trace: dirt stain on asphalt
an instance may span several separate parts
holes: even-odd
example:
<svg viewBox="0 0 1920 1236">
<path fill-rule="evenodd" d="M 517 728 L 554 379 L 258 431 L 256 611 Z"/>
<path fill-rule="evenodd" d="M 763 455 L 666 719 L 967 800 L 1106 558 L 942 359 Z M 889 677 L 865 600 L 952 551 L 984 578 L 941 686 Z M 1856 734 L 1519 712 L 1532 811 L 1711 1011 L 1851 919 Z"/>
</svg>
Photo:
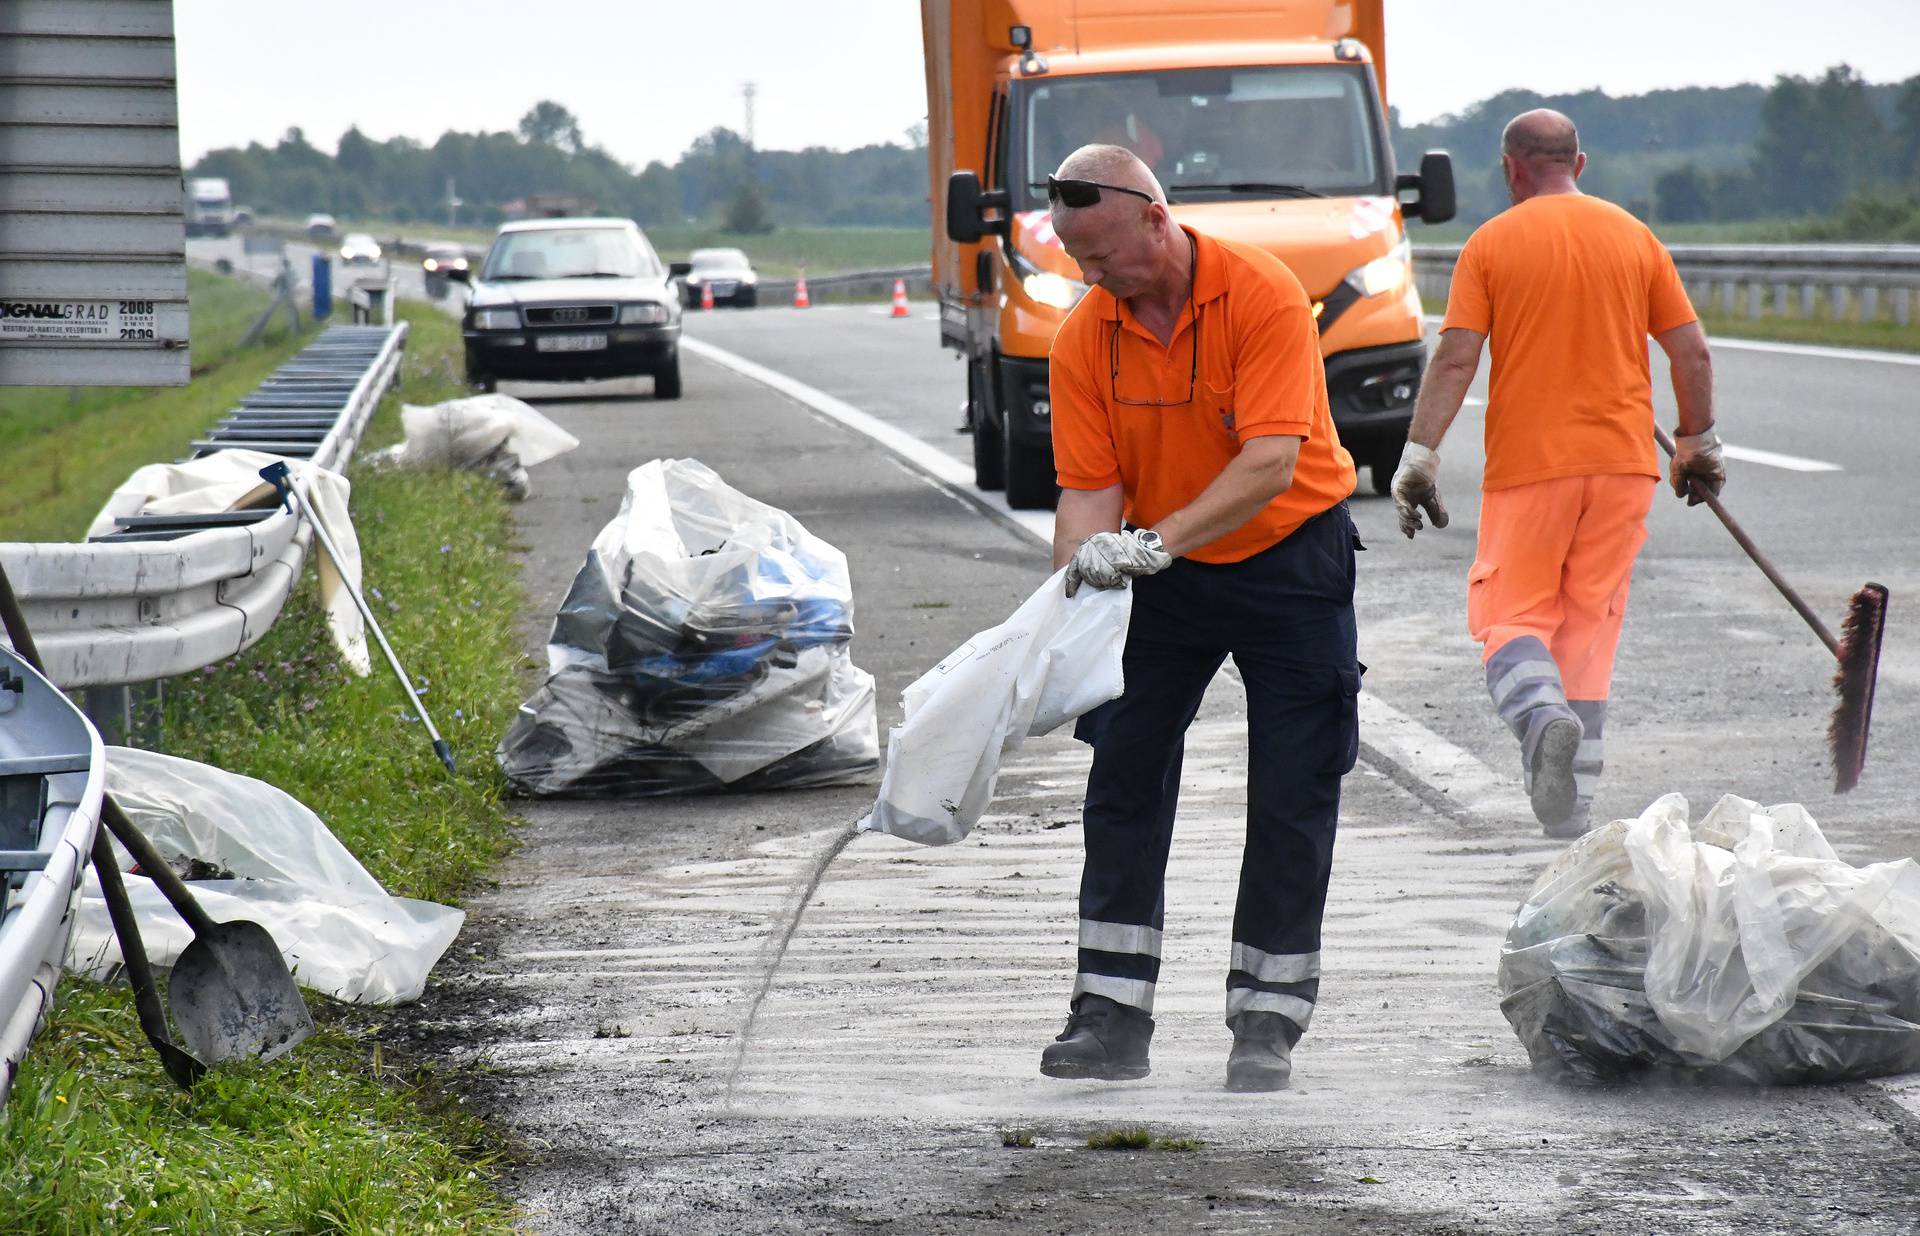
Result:
<svg viewBox="0 0 1920 1236">
<path fill-rule="evenodd" d="M 771 990 L 775 977 L 811 901 L 832 864 L 858 834 L 857 825 L 849 825 L 841 832 L 836 834 L 807 868 L 796 878 L 794 895 L 788 899 L 784 916 L 777 931 L 769 937 L 762 951 L 759 966 L 759 983 L 736 1041 L 732 1058 L 725 1078 L 723 1108 L 731 1112 L 736 1082 L 744 1065 L 761 1008 Z"/>
</svg>

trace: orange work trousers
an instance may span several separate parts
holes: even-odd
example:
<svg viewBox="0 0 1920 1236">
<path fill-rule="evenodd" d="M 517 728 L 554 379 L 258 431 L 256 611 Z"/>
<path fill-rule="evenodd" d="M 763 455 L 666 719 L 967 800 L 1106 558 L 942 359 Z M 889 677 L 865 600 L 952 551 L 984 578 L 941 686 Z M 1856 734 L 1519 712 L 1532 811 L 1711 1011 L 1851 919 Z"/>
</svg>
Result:
<svg viewBox="0 0 1920 1236">
<path fill-rule="evenodd" d="M 1604 763 L 1602 742 L 1607 698 L 1635 560 L 1647 536 L 1645 524 L 1658 481 L 1645 475 L 1596 475 L 1551 479 L 1483 494 L 1477 556 L 1469 574 L 1467 617 L 1471 636 L 1482 644 L 1489 691 L 1497 710 L 1521 742 L 1523 776 L 1530 780 L 1535 745 L 1548 722 L 1569 715 L 1582 725 L 1583 738 L 1574 766 L 1578 800 L 1588 804 Z"/>
</svg>

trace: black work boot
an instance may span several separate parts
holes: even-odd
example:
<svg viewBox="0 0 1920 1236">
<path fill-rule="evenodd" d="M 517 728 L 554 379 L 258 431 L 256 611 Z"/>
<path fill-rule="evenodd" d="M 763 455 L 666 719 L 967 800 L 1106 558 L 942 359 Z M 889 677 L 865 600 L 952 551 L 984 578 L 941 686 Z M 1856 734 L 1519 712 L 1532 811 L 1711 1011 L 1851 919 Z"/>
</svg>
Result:
<svg viewBox="0 0 1920 1236">
<path fill-rule="evenodd" d="M 1064 1031 L 1042 1053 L 1041 1072 L 1048 1077 L 1075 1079 L 1132 1080 L 1149 1075 L 1148 1047 L 1154 1028 L 1152 1016 L 1140 1010 L 1091 993 L 1076 998 Z"/>
<path fill-rule="evenodd" d="M 1583 735 L 1580 723 L 1570 718 L 1559 718 L 1547 723 L 1533 754 L 1529 795 L 1534 814 L 1548 837 L 1561 838 L 1575 812 L 1577 791 L 1573 765 Z"/>
<path fill-rule="evenodd" d="M 1290 1051 L 1302 1032 L 1291 1020 L 1279 1014 L 1265 1011 L 1244 1011 L 1228 1019 L 1234 1035 L 1234 1043 L 1227 1065 L 1226 1089 L 1237 1092 L 1260 1092 L 1280 1090 L 1288 1085 L 1291 1070 Z"/>
</svg>

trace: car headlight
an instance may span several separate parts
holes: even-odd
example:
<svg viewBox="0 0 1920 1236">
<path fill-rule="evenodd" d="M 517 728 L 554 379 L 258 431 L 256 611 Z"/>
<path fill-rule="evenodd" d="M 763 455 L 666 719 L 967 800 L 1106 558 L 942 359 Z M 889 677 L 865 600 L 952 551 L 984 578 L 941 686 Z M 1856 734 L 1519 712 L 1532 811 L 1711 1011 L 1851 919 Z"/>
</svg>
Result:
<svg viewBox="0 0 1920 1236">
<path fill-rule="evenodd" d="M 1397 292 L 1406 286 L 1412 279 L 1410 242 L 1404 238 L 1387 254 L 1348 272 L 1343 281 L 1361 295 L 1369 297 Z"/>
<path fill-rule="evenodd" d="M 473 327 L 480 330 L 495 330 L 518 329 L 521 324 L 519 311 L 515 308 L 477 309 L 472 316 Z"/>
<path fill-rule="evenodd" d="M 668 310 L 664 305 L 656 302 L 640 302 L 623 305 L 619 312 L 618 325 L 652 325 L 665 323 L 668 319 Z"/>
<path fill-rule="evenodd" d="M 1073 308 L 1087 291 L 1087 285 L 1081 282 L 1070 280 L 1056 273 L 1043 271 L 1026 276 L 1021 283 L 1026 295 L 1037 302 L 1064 310 Z"/>
</svg>

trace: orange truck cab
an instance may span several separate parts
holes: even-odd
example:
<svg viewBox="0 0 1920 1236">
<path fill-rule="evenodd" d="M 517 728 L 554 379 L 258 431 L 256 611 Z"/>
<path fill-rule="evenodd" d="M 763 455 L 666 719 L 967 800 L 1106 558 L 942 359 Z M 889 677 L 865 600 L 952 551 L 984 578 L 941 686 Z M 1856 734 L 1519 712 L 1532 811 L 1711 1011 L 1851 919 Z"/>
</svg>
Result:
<svg viewBox="0 0 1920 1236">
<path fill-rule="evenodd" d="M 1292 268 L 1314 301 L 1335 422 L 1343 442 L 1384 493 L 1404 442 L 1425 361 L 1422 325 L 1404 220 L 1446 221 L 1454 214 L 1453 168 L 1445 152 L 1428 152 L 1416 174 L 1396 174 L 1387 126 L 1382 0 L 922 0 L 928 93 L 932 201 L 944 206 L 936 221 L 932 269 L 941 304 L 941 339 L 968 362 L 967 428 L 972 431 L 977 485 L 1003 489 L 1013 508 L 1049 507 L 1055 500 L 1047 358 L 1055 332 L 1086 289 L 1050 226 L 1045 177 L 1075 148 L 1094 141 L 1127 146 L 1150 166 L 1168 193 L 1174 218 L 1198 231 L 1268 249 Z"/>
</svg>

